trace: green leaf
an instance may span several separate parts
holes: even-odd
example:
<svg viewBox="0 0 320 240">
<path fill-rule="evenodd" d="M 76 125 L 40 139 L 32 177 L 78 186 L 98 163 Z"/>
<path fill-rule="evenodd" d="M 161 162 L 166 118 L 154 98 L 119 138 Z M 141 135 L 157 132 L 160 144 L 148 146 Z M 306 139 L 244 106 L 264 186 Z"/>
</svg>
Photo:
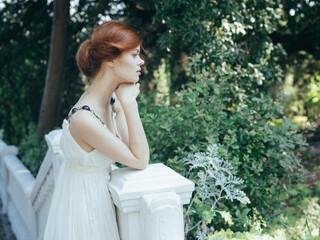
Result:
<svg viewBox="0 0 320 240">
<path fill-rule="evenodd" d="M 221 215 L 222 217 L 229 226 L 232 226 L 234 224 L 232 220 L 232 216 L 231 216 L 230 212 L 222 211 L 218 211 Z"/>
<path fill-rule="evenodd" d="M 220 93 L 220 89 L 218 87 L 214 87 L 214 90 L 213 88 L 215 95 L 219 95 Z"/>
</svg>

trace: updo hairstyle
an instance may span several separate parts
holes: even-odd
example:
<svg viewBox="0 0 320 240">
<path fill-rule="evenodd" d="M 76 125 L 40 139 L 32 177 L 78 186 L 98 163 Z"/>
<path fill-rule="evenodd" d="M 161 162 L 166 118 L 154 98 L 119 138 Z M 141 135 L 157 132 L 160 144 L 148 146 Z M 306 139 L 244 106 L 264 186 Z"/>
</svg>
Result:
<svg viewBox="0 0 320 240">
<path fill-rule="evenodd" d="M 78 67 L 82 74 L 89 78 L 94 78 L 99 71 L 102 63 L 102 61 L 111 61 L 120 56 L 122 52 L 133 49 L 138 46 L 142 45 L 142 39 L 138 33 L 126 24 L 120 21 L 116 20 L 105 22 L 97 27 L 94 31 L 92 35 L 90 40 L 85 40 L 80 46 L 76 55 L 76 59 Z"/>
</svg>

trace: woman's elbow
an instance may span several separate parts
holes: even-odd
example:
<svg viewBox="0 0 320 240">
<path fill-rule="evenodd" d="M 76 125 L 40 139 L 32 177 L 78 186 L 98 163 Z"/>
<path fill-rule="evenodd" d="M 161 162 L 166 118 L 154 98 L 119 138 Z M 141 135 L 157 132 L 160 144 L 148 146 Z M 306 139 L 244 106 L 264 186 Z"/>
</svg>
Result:
<svg viewBox="0 0 320 240">
<path fill-rule="evenodd" d="M 149 155 L 147 158 L 142 160 L 143 159 L 139 160 L 139 163 L 136 167 L 136 169 L 143 170 L 148 166 L 149 162 Z"/>
</svg>

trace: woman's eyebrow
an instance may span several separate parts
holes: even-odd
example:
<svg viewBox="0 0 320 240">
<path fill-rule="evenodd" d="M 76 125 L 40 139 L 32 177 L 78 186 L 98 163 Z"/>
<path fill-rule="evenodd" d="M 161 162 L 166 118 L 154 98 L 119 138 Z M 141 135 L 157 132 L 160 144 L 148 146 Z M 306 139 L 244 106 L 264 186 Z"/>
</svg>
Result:
<svg viewBox="0 0 320 240">
<path fill-rule="evenodd" d="M 139 49 L 134 49 L 134 52 L 135 50 L 138 54 L 140 51 Z"/>
</svg>

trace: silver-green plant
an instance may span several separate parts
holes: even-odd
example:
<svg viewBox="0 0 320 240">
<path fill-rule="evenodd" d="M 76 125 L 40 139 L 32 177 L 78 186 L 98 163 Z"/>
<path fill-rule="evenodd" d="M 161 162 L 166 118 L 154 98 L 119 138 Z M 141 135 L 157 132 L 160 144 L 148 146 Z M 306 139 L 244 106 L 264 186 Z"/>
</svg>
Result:
<svg viewBox="0 0 320 240">
<path fill-rule="evenodd" d="M 235 176 L 236 173 L 232 166 L 228 161 L 223 159 L 218 156 L 218 144 L 214 144 L 207 147 L 207 153 L 201 152 L 189 155 L 182 160 L 189 166 L 190 179 L 196 183 L 195 193 L 185 213 L 185 232 L 187 233 L 195 228 L 197 228 L 196 238 L 200 240 L 206 239 L 209 230 L 206 223 L 210 223 L 217 212 L 228 222 L 232 222 L 231 215 L 217 210 L 217 203 L 223 199 L 236 200 L 240 201 L 242 203 L 247 204 L 251 202 L 244 192 L 236 186 L 243 184 L 243 180 Z M 199 200 L 203 202 L 210 199 L 210 208 L 205 208 L 204 213 L 200 220 L 196 223 L 189 220 L 190 215 L 194 213 L 193 207 Z"/>
</svg>

